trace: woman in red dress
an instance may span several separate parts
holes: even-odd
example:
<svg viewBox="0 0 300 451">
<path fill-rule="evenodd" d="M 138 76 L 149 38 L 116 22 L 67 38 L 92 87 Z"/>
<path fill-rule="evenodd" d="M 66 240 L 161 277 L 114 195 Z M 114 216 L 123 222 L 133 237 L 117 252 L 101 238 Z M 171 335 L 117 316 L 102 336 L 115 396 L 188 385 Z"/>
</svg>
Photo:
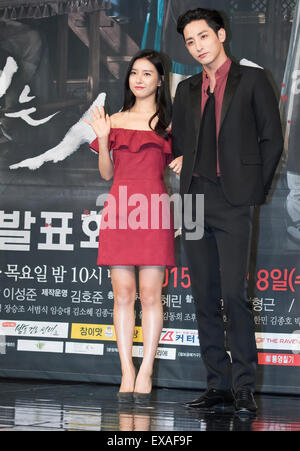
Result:
<svg viewBox="0 0 300 451">
<path fill-rule="evenodd" d="M 167 165 L 177 173 L 181 171 L 182 157 L 172 160 L 169 124 L 171 119 L 171 100 L 167 76 L 161 54 L 150 49 L 138 53 L 131 61 L 125 81 L 125 99 L 122 111 L 109 117 L 102 108 L 91 112 L 91 121 L 85 121 L 93 127 L 97 137 L 90 147 L 99 152 L 99 170 L 103 179 L 110 180 L 113 176 L 113 184 L 102 212 L 99 241 L 98 265 L 110 265 L 112 286 L 114 294 L 114 322 L 122 371 L 122 380 L 118 396 L 120 401 L 129 401 L 134 398 L 137 403 L 149 400 L 152 387 L 152 374 L 154 360 L 163 324 L 163 312 L 161 300 L 162 285 L 166 266 L 174 266 L 174 232 L 169 200 L 164 182 L 164 173 Z M 136 279 L 134 267 L 138 267 L 139 291 L 142 308 L 143 358 L 137 376 L 132 358 L 132 350 L 135 322 Z"/>
</svg>

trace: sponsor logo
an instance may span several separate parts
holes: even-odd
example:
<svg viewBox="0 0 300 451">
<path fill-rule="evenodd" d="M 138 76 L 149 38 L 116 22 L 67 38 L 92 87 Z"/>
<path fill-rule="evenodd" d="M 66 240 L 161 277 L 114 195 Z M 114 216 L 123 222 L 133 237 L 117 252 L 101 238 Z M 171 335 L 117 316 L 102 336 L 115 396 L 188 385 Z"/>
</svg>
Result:
<svg viewBox="0 0 300 451">
<path fill-rule="evenodd" d="M 89 340 L 108 341 L 116 341 L 116 337 L 115 330 L 113 325 L 93 324 L 89 324 L 73 323 L 71 329 L 71 339 Z M 161 335 L 159 344 L 194 346 L 199 346 L 198 330 L 178 329 L 163 329 Z M 141 327 L 135 327 L 133 342 L 136 343 L 143 343 L 142 329 Z"/>
<path fill-rule="evenodd" d="M 104 353 L 104 345 L 102 344 L 96 343 L 74 342 L 66 342 L 65 351 L 65 353 L 72 354 L 77 354 L 98 355 L 103 355 Z"/>
<path fill-rule="evenodd" d="M 56 338 L 68 338 L 68 323 L 52 322 L 23 321 L 17 321 L 13 322 L 0 320 L 0 334 L 11 336 L 35 337 Z"/>
<path fill-rule="evenodd" d="M 157 350 L 155 358 L 158 359 L 172 360 L 176 360 L 176 348 L 163 348 L 159 347 Z M 132 356 L 135 357 L 143 357 L 143 346 L 133 346 L 132 352 Z"/>
<path fill-rule="evenodd" d="M 115 330 L 113 325 L 101 324 L 91 324 L 73 323 L 71 329 L 71 339 L 91 340 L 106 341 L 116 341 L 116 337 Z M 142 333 L 142 327 L 136 327 L 134 331 L 134 337 L 133 342 L 143 342 Z"/>
<path fill-rule="evenodd" d="M 290 334 L 278 333 L 255 333 L 257 347 L 258 349 L 279 350 L 287 350 L 291 351 L 296 354 L 300 351 L 300 331 L 296 331 Z"/>
<path fill-rule="evenodd" d="M 17 351 L 38 352 L 63 353 L 63 348 L 64 342 L 62 341 L 51 341 L 29 340 L 25 340 L 19 339 L 17 343 Z"/>
<path fill-rule="evenodd" d="M 290 354 L 265 353 L 258 353 L 258 363 L 261 365 L 285 366 L 293 366 L 297 367 L 300 366 L 300 355 Z"/>
<path fill-rule="evenodd" d="M 160 340 L 160 344 L 178 345 L 191 346 L 199 346 L 199 339 L 197 330 L 180 329 L 163 329 Z"/>
</svg>

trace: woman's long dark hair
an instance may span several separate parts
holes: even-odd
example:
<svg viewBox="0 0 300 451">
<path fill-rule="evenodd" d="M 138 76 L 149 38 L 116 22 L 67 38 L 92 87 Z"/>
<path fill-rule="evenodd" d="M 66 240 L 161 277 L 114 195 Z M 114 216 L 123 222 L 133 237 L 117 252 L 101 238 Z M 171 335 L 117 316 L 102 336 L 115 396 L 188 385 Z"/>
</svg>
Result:
<svg viewBox="0 0 300 451">
<path fill-rule="evenodd" d="M 149 127 L 153 130 L 160 136 L 166 139 L 169 137 L 169 133 L 167 129 L 171 121 L 172 113 L 172 104 L 169 83 L 169 72 L 167 69 L 167 65 L 162 54 L 154 50 L 141 50 L 134 56 L 129 65 L 125 80 L 125 88 L 124 103 L 122 111 L 128 111 L 134 106 L 136 99 L 129 86 L 129 78 L 135 61 L 144 58 L 149 60 L 156 68 L 161 79 L 161 86 L 157 88 L 156 97 L 156 101 L 157 109 L 155 114 L 149 119 Z M 152 122 L 157 115 L 158 119 L 155 129 L 152 128 Z"/>
</svg>

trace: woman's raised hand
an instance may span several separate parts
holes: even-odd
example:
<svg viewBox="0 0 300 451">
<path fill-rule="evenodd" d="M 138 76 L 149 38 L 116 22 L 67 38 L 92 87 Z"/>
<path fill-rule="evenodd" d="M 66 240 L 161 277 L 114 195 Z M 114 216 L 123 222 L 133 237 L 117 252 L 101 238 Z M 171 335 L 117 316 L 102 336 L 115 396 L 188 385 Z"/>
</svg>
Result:
<svg viewBox="0 0 300 451">
<path fill-rule="evenodd" d="M 111 127 L 111 123 L 110 118 L 108 114 L 105 114 L 105 111 L 103 106 L 100 107 L 100 110 L 97 105 L 94 110 L 94 112 L 92 108 L 91 111 L 91 120 L 84 119 L 84 121 L 92 127 L 98 138 L 106 138 L 109 136 Z"/>
</svg>

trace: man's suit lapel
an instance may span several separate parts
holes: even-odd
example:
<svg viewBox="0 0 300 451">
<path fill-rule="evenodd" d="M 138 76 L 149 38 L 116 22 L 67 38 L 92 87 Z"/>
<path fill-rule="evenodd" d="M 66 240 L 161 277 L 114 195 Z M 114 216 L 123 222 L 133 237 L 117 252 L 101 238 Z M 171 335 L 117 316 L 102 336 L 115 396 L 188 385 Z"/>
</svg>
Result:
<svg viewBox="0 0 300 451">
<path fill-rule="evenodd" d="M 191 79 L 190 92 L 191 110 L 193 115 L 195 135 L 197 141 L 198 139 L 199 134 L 201 119 L 201 115 L 202 93 L 202 73 L 201 73 Z"/>
<path fill-rule="evenodd" d="M 191 106 L 193 114 L 196 145 L 197 149 L 201 121 L 202 87 L 202 73 L 201 73 L 191 79 L 190 88 L 190 96 Z M 240 81 L 241 75 L 240 67 L 237 63 L 232 62 L 228 76 L 222 105 L 220 123 L 220 131 L 222 126 L 235 93 Z"/>
<path fill-rule="evenodd" d="M 220 123 L 219 131 L 220 131 L 227 113 L 232 100 L 240 81 L 241 75 L 240 67 L 237 63 L 232 62 L 228 76 L 222 105 Z"/>
</svg>

